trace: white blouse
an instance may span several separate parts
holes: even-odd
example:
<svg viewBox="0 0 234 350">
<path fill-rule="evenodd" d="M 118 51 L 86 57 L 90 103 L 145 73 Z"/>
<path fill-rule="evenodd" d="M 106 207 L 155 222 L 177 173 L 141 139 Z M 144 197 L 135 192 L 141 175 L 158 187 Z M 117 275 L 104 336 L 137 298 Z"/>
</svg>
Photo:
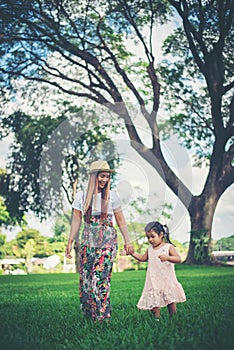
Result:
<svg viewBox="0 0 234 350">
<path fill-rule="evenodd" d="M 116 191 L 112 190 L 110 190 L 110 199 L 108 207 L 108 214 L 112 214 L 114 210 L 121 207 L 121 201 Z M 86 191 L 78 191 L 74 200 L 72 204 L 72 208 L 76 209 L 82 212 L 83 215 L 84 211 L 84 204 L 86 193 Z M 92 214 L 95 215 L 100 215 L 101 213 L 101 193 L 98 193 L 95 201 L 95 197 L 93 200 L 92 209 Z"/>
</svg>

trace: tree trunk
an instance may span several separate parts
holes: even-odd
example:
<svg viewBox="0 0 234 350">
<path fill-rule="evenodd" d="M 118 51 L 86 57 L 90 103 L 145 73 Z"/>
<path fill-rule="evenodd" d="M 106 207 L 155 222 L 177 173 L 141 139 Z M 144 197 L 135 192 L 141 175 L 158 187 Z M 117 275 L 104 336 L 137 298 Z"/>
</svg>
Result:
<svg viewBox="0 0 234 350">
<path fill-rule="evenodd" d="M 27 274 L 31 274 L 32 272 L 32 266 L 31 257 L 25 257 L 25 262 L 26 270 Z"/>
<path fill-rule="evenodd" d="M 209 195 L 203 193 L 202 195 L 193 197 L 190 205 L 189 210 L 191 225 L 190 242 L 188 255 L 185 262 L 187 264 L 212 264 L 211 247 L 211 235 L 212 223 L 214 214 L 219 198 L 218 194 L 212 191 Z"/>
</svg>

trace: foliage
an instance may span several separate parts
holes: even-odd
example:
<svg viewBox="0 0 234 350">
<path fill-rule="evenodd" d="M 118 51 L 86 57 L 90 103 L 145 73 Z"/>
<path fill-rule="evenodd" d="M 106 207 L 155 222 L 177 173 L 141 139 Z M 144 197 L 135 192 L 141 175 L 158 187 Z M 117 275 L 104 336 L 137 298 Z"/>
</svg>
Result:
<svg viewBox="0 0 234 350">
<path fill-rule="evenodd" d="M 39 194 L 40 190 L 39 175 L 39 168 L 43 146 L 47 141 L 49 136 L 61 121 L 61 117 L 59 120 L 54 120 L 50 117 L 44 117 L 39 120 L 36 120 L 25 114 L 20 112 L 16 112 L 8 117 L 2 118 L 1 123 L 2 129 L 1 136 L 7 136 L 11 131 L 14 135 L 14 140 L 11 146 L 11 154 L 9 158 L 7 177 L 7 187 L 5 193 L 7 207 L 11 215 L 16 217 L 20 223 L 25 211 L 28 209 L 37 212 L 41 205 Z"/>
<path fill-rule="evenodd" d="M 54 236 L 51 240 L 52 242 L 52 240 L 56 242 L 66 242 L 70 231 L 70 219 L 68 222 L 68 217 L 71 218 L 71 213 L 66 213 L 66 217 L 65 215 L 59 215 L 56 219 L 54 229 Z"/>
<path fill-rule="evenodd" d="M 222 238 L 214 242 L 213 249 L 214 250 L 218 251 L 220 250 L 225 251 L 234 250 L 234 235 L 230 235 L 232 236 Z"/>
<path fill-rule="evenodd" d="M 0 258 L 3 258 L 6 254 L 5 246 L 6 240 L 6 236 L 0 233 Z"/>
<path fill-rule="evenodd" d="M 4 247 L 6 254 L 6 256 L 11 257 L 18 257 L 20 256 L 16 254 L 14 250 L 16 249 L 14 248 L 18 246 L 17 245 L 15 238 L 14 240 L 9 241 L 5 243 L 5 247 Z"/>
<path fill-rule="evenodd" d="M 124 121 L 132 147 L 157 171 L 165 182 L 188 210 L 191 220 L 191 240 L 187 262 L 198 263 L 201 256 L 203 261 L 208 261 L 211 241 L 211 229 L 214 212 L 220 197 L 233 182 L 234 175 L 233 160 L 234 153 L 233 134 L 233 82 L 231 66 L 232 62 L 233 0 L 191 1 L 187 0 L 151 1 L 81 1 L 35 1 L 17 0 L 4 2 L 1 6 L 2 32 L 2 54 L 0 69 L 2 86 L 11 92 L 18 77 L 31 81 L 33 80 L 53 86 L 62 93 L 88 100 L 107 107 L 111 114 L 115 114 Z M 200 195 L 194 196 L 191 189 L 180 179 L 169 165 L 163 153 L 159 121 L 160 99 L 163 95 L 168 114 L 167 122 L 180 136 L 184 145 L 189 148 L 196 147 L 197 166 L 205 159 L 210 167 Z M 175 10 L 182 22 L 182 26 L 165 42 L 165 54 L 170 54 L 170 65 L 166 62 L 161 68 L 156 66 L 156 56 L 153 47 L 155 25 L 165 23 Z M 135 113 L 129 105 L 129 100 L 138 106 L 150 137 L 151 145 L 147 146 L 141 137 L 136 122 Z M 204 242 L 199 243 L 203 253 L 197 254 L 197 242 L 192 233 L 205 229 Z M 135 57 L 129 48 L 128 41 L 138 44 L 142 52 L 142 58 Z M 45 199 L 45 205 L 51 201 Z M 208 250 L 205 244 L 208 239 Z"/>
<path fill-rule="evenodd" d="M 198 260 L 201 264 L 203 263 L 207 263 L 207 253 L 208 251 L 208 256 L 210 256 L 209 247 L 209 238 L 204 234 L 199 237 L 201 238 L 194 238 L 195 247 L 194 250 L 194 256 L 196 260 L 197 262 Z"/>
<path fill-rule="evenodd" d="M 7 206 L 5 204 L 4 199 L 0 194 L 0 227 L 2 226 L 6 226 L 11 225 L 15 223 L 15 219 L 14 217 L 12 218 L 8 210 L 7 211 Z"/>
<path fill-rule="evenodd" d="M 79 296 L 77 292 L 78 278 L 77 274 L 60 274 L 13 276 L 0 276 L 1 310 L 1 328 L 0 347 L 4 349 L 38 349 L 42 350 L 63 349 L 71 350 L 76 349 L 86 350 L 97 349 L 139 350 L 144 348 L 149 350 L 162 349 L 218 350 L 222 349 L 231 350 L 233 346 L 233 337 L 232 326 L 234 321 L 233 302 L 233 269 L 229 267 L 218 268 L 176 265 L 176 271 L 178 279 L 184 287 L 187 298 L 187 302 L 177 305 L 177 314 L 170 319 L 166 308 L 162 308 L 162 314 L 160 322 L 156 322 L 152 314 L 147 311 L 141 311 L 136 308 L 145 281 L 145 271 L 136 271 L 117 273 L 113 274 L 111 289 L 112 317 L 109 323 L 94 323 L 82 316 L 79 306 Z"/>
<path fill-rule="evenodd" d="M 14 134 L 14 140 L 11 146 L 11 153 L 9 157 L 6 177 L 7 179 L 4 191 L 7 207 L 11 215 L 21 221 L 24 213 L 30 210 L 40 217 L 44 218 L 53 212 L 57 213 L 62 210 L 64 191 L 69 202 L 73 201 L 74 193 L 77 187 L 82 187 L 84 182 L 84 178 L 87 177 L 87 165 L 90 161 L 90 159 L 102 157 L 103 151 L 110 160 L 111 165 L 116 164 L 118 160 L 117 152 L 113 143 L 109 138 L 107 131 L 105 126 L 98 126 L 98 121 L 94 113 L 86 111 L 86 119 L 84 124 L 82 117 L 84 113 L 81 108 L 76 108 L 67 103 L 65 108 L 57 118 L 49 116 L 30 116 L 21 112 L 17 112 L 9 116 L 2 118 L 1 123 L 2 129 L 1 134 L 2 138 L 11 132 Z M 75 115 L 80 112 L 80 118 L 75 124 L 70 115 Z M 66 120 L 69 115 L 70 121 Z M 78 183 L 78 173 L 80 182 Z"/>
<path fill-rule="evenodd" d="M 112 94 L 111 85 L 107 90 L 104 83 L 108 82 L 108 76 L 104 81 L 100 75 L 102 68 L 96 58 L 100 59 L 105 69 L 113 73 L 113 61 L 120 62 L 125 66 L 129 65 L 127 59 L 132 56 L 125 46 L 125 38 L 135 38 L 135 31 L 144 28 L 146 24 L 164 23 L 167 19 L 169 10 L 169 5 L 167 1 L 104 1 L 94 2 L 86 1 L 77 3 L 76 1 L 61 1 L 57 2 L 45 1 L 27 1 L 23 0 L 15 2 L 11 1 L 3 2 L 1 9 L 3 22 L 2 26 L 2 52 L 5 57 L 5 63 L 2 68 L 2 82 L 8 86 L 12 84 L 11 78 L 12 74 L 16 76 L 21 75 L 30 79 L 36 75 L 38 81 L 48 82 L 69 94 L 91 97 L 97 100 L 102 99 L 103 103 L 107 99 L 101 96 L 100 92 L 107 96 Z M 83 62 L 76 59 L 83 50 L 82 58 L 86 60 L 91 59 L 87 66 L 87 74 L 83 70 Z M 89 86 L 85 79 L 91 82 L 92 90 L 90 95 L 85 94 L 85 88 Z M 53 63 L 53 57 L 59 57 L 60 63 L 54 70 Z M 55 77 L 54 83 L 50 79 L 50 73 Z M 16 32 L 21 33 L 20 38 L 15 36 Z M 72 90 L 68 86 L 68 82 L 73 84 Z M 79 74 L 81 79 L 74 78 Z M 64 74 L 64 67 L 67 72 Z M 143 36 L 138 41 L 143 40 Z"/>
<path fill-rule="evenodd" d="M 48 239 L 49 243 L 49 248 L 51 256 L 52 254 L 56 254 L 63 253 L 64 255 L 65 250 L 65 246 L 66 246 L 65 242 L 59 241 L 53 241 L 50 239 Z M 43 272 L 45 272 L 44 270 Z"/>
<path fill-rule="evenodd" d="M 16 245 L 15 248 L 15 252 L 16 256 L 25 257 L 31 256 L 32 253 L 35 253 L 36 256 L 41 257 L 49 255 L 48 248 L 49 248 L 45 237 L 40 235 L 39 231 L 37 230 L 26 227 L 24 227 L 17 235 L 15 241 Z"/>
<path fill-rule="evenodd" d="M 5 204 L 4 200 L 2 196 L 0 196 L 0 258 L 2 258 L 7 255 L 8 251 L 8 249 L 6 243 L 6 235 L 2 234 L 1 233 L 1 227 L 4 226 L 6 227 L 15 223 L 15 218 L 12 218 L 9 213 Z M 2 174 L 5 174 L 5 172 L 1 171 L 0 176 L 0 178 Z"/>
<path fill-rule="evenodd" d="M 215 122 L 214 118 L 221 118 L 225 127 L 226 131 L 231 127 L 230 120 L 230 107 L 232 103 L 232 97 L 231 90 L 233 86 L 233 77 L 232 70 L 233 60 L 230 55 L 230 48 L 233 44 L 233 38 L 232 34 L 233 28 L 228 20 L 220 26 L 225 17 L 231 19 L 233 15 L 231 8 L 231 1 L 227 1 L 221 5 L 219 1 L 192 3 L 187 2 L 187 13 L 181 13 L 179 3 L 175 1 L 171 1 L 179 13 L 186 17 L 184 27 L 178 27 L 164 42 L 163 49 L 164 59 L 159 68 L 162 87 L 162 94 L 164 106 L 170 114 L 170 118 L 161 125 L 163 131 L 166 137 L 171 133 L 176 133 L 180 138 L 182 143 L 186 148 L 195 150 L 195 165 L 201 166 L 204 161 L 208 164 L 211 157 L 216 136 L 214 130 Z M 220 116 L 214 115 L 215 101 L 215 96 L 218 91 L 212 91 L 211 82 L 212 77 L 208 75 L 214 70 L 215 78 L 215 84 L 225 89 L 221 92 L 222 103 Z M 230 138 L 228 148 L 233 143 Z M 229 135 L 226 142 L 232 134 Z M 211 66 L 215 63 L 215 67 Z"/>
<path fill-rule="evenodd" d="M 10 216 L 6 209 L 6 206 L 4 204 L 3 199 L 0 195 L 0 226 L 4 225 L 2 224 L 7 224 L 9 222 Z"/>
<path fill-rule="evenodd" d="M 64 253 L 67 242 L 69 235 L 70 229 L 70 225 L 71 213 L 69 212 L 67 213 L 62 215 L 58 215 L 56 219 L 53 231 L 54 232 L 53 237 L 48 238 L 48 242 L 54 255 L 55 254 L 60 253 Z"/>
<path fill-rule="evenodd" d="M 131 235 L 132 232 L 132 239 L 136 238 L 144 233 L 144 228 L 148 222 L 155 220 L 164 222 L 171 218 L 171 213 L 173 209 L 171 204 L 167 203 L 163 203 L 163 204 L 159 206 L 155 206 L 155 202 L 149 206 L 150 199 L 152 198 L 154 199 L 156 195 L 154 193 L 150 195 L 146 196 L 142 196 L 142 189 L 135 185 L 134 189 L 134 193 L 133 193 L 130 202 L 128 197 L 123 201 L 123 205 L 128 205 L 125 214 L 126 221 L 128 222 L 128 228 Z M 140 224 L 136 220 L 142 220 Z"/>
</svg>

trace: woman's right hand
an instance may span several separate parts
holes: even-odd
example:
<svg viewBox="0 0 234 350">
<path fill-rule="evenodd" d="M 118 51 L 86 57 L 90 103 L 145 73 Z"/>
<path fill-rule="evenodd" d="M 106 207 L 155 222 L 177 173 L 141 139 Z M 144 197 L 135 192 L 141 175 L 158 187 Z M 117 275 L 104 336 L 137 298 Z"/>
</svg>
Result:
<svg viewBox="0 0 234 350">
<path fill-rule="evenodd" d="M 71 259 L 72 257 L 71 253 L 72 245 L 72 241 L 69 241 L 67 245 L 65 250 L 65 254 L 66 258 Z"/>
</svg>

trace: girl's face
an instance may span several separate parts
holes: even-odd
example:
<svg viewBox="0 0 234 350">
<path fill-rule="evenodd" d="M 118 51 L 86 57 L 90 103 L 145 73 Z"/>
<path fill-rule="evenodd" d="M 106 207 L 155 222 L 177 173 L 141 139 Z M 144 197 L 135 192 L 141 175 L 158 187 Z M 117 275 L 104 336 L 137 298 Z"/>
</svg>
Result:
<svg viewBox="0 0 234 350">
<path fill-rule="evenodd" d="M 149 242 L 153 247 L 158 247 L 156 246 L 160 245 L 163 240 L 163 234 L 161 231 L 159 234 L 154 231 L 155 230 L 149 230 L 151 231 L 147 231 L 146 234 L 147 237 Z"/>
<path fill-rule="evenodd" d="M 107 172 L 102 172 L 98 173 L 97 179 L 98 189 L 100 191 L 105 188 L 105 187 L 110 180 L 110 174 Z"/>
</svg>

